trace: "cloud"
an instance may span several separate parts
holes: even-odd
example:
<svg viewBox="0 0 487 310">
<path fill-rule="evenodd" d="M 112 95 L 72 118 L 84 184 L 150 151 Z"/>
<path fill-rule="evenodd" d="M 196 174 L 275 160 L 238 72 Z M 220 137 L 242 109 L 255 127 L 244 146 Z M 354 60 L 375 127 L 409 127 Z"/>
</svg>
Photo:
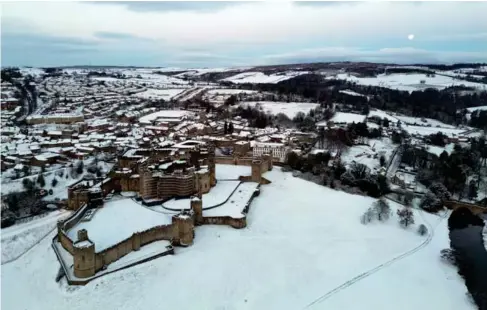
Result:
<svg viewBox="0 0 487 310">
<path fill-rule="evenodd" d="M 13 51 L 20 51 L 25 44 L 19 40 L 4 40 L 5 35 L 17 36 L 35 42 L 41 51 L 53 50 L 62 62 L 73 61 L 71 56 L 61 54 L 65 50 L 78 48 L 77 56 L 84 47 L 90 51 L 86 62 L 121 61 L 133 61 L 129 65 L 146 64 L 149 59 L 158 65 L 178 62 L 193 62 L 207 66 L 248 62 L 254 64 L 265 61 L 278 61 L 276 55 L 288 55 L 287 59 L 319 59 L 325 57 L 342 60 L 348 57 L 375 59 L 382 57 L 404 61 L 418 58 L 439 60 L 459 57 L 461 49 L 471 54 L 461 54 L 474 59 L 479 58 L 478 52 L 487 54 L 486 36 L 487 32 L 487 20 L 483 16 L 487 8 L 487 3 L 439 2 L 425 2 L 418 5 L 408 2 L 358 2 L 348 3 L 244 2 L 108 2 L 102 4 L 89 2 L 12 2 L 2 4 L 1 30 L 2 34 L 2 58 L 43 62 L 43 54 L 39 52 L 35 59 L 30 59 L 37 53 L 31 50 L 28 58 L 21 55 L 7 55 Z M 403 49 L 405 44 L 416 51 L 401 55 L 386 49 L 393 47 Z M 415 33 L 415 41 L 406 40 L 409 33 Z M 48 40 L 59 40 L 54 45 Z M 38 14 L 43 10 L 50 14 Z M 334 47 L 342 48 L 333 52 Z"/>
<path fill-rule="evenodd" d="M 92 2 L 93 4 L 100 4 L 121 5 L 132 11 L 139 12 L 146 12 L 163 11 L 167 12 L 178 11 L 204 11 L 209 12 L 233 6 L 244 4 L 250 2 L 234 1 L 159 1 L 112 1 L 108 2 L 102 1 Z"/>
<path fill-rule="evenodd" d="M 358 3 L 360 2 L 352 1 L 293 1 L 293 5 L 298 6 L 320 7 L 332 6 L 339 5 L 353 5 Z"/>
<path fill-rule="evenodd" d="M 97 37 L 103 39 L 113 39 L 117 40 L 132 39 L 137 39 L 138 37 L 131 34 L 115 32 L 100 31 L 93 34 Z"/>
</svg>

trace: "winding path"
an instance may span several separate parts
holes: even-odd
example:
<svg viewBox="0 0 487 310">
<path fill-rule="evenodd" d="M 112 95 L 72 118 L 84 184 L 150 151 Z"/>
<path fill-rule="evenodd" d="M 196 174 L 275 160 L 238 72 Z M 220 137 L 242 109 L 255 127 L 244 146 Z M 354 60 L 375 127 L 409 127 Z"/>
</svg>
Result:
<svg viewBox="0 0 487 310">
<path fill-rule="evenodd" d="M 377 266 L 376 267 L 358 275 L 346 282 L 329 291 L 312 302 L 310 304 L 306 305 L 304 309 L 307 309 L 317 304 L 322 302 L 337 293 L 345 289 L 359 281 L 375 273 L 388 266 L 415 253 L 428 245 L 432 240 L 434 235 L 434 231 L 436 228 L 446 216 L 448 214 L 441 215 L 439 221 L 433 228 L 430 223 L 423 217 L 422 210 L 418 209 L 420 214 L 420 216 L 427 225 L 429 230 L 429 233 L 427 237 L 421 244 L 414 248 L 400 255 L 395 257 L 388 261 Z"/>
</svg>

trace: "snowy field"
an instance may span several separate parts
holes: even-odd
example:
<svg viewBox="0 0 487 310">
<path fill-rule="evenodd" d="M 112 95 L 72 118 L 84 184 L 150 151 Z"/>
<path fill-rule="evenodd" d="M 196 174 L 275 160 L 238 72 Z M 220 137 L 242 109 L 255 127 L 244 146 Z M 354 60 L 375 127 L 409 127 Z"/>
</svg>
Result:
<svg viewBox="0 0 487 310">
<path fill-rule="evenodd" d="M 260 83 L 266 83 L 275 84 L 285 80 L 291 79 L 292 78 L 303 74 L 307 74 L 309 72 L 296 72 L 291 71 L 285 72 L 275 74 L 267 75 L 261 72 L 248 72 L 240 73 L 236 75 L 220 80 L 222 81 L 231 82 L 236 84 L 247 83 L 259 84 Z"/>
<path fill-rule="evenodd" d="M 167 101 L 180 94 L 187 89 L 149 89 L 145 91 L 136 94 L 133 96 L 140 98 L 149 99 L 147 98 L 156 99 L 163 99 Z"/>
<path fill-rule="evenodd" d="M 313 103 L 291 102 L 288 103 L 286 102 L 260 101 L 258 102 L 241 102 L 240 106 L 245 108 L 246 106 L 254 107 L 259 104 L 261 108 L 264 112 L 274 115 L 281 113 L 287 115 L 291 120 L 297 113 L 302 112 L 308 114 L 310 110 L 318 108 L 320 104 Z"/>
<path fill-rule="evenodd" d="M 15 225 L 1 230 L 1 264 L 14 260 L 27 251 L 50 232 L 56 228 L 56 224 L 58 220 L 69 216 L 70 212 L 64 211 L 54 211 L 43 217 L 24 223 Z"/>
<path fill-rule="evenodd" d="M 239 176 L 250 176 L 251 174 L 251 166 L 232 165 L 220 164 L 216 164 L 215 171 L 217 181 L 218 180 L 238 180 Z"/>
<path fill-rule="evenodd" d="M 239 185 L 240 181 L 218 181 L 215 187 L 211 188 L 209 193 L 203 194 L 202 197 L 203 208 L 211 207 L 224 202 L 232 193 L 235 189 Z M 190 209 L 190 201 L 189 197 L 184 199 L 172 199 L 168 201 L 163 203 L 163 207 L 168 209 L 175 210 L 179 210 Z"/>
<path fill-rule="evenodd" d="M 169 309 L 303 309 L 308 306 L 315 309 L 387 310 L 394 309 L 426 309 L 459 310 L 476 309 L 467 302 L 465 285 L 455 269 L 440 262 L 439 251 L 449 246 L 447 220 L 415 210 L 416 225 L 407 229 L 399 228 L 395 214 L 388 223 L 372 223 L 366 226 L 359 223 L 359 217 L 374 200 L 370 198 L 343 193 L 296 178 L 276 168 L 264 176 L 274 183 L 262 186 L 260 196 L 254 199 L 247 219 L 248 227 L 244 229 L 215 225 L 196 227 L 195 245 L 185 248 L 176 247 L 174 255 L 167 256 L 102 277 L 80 287 L 68 287 L 64 279 L 60 284 L 54 281 L 59 264 L 47 238 L 18 260 L 2 266 L 2 298 L 1 305 L 3 309 L 44 309 L 53 310 L 68 309 L 159 309 L 162 305 Z M 431 237 L 419 236 L 415 230 L 420 223 L 426 223 L 432 233 Z M 359 274 L 364 278 L 357 281 Z"/>
<path fill-rule="evenodd" d="M 337 124 L 346 123 L 353 123 L 353 122 L 357 123 L 364 122 L 366 116 L 364 115 L 352 113 L 338 112 L 329 120 Z"/>
<path fill-rule="evenodd" d="M 446 147 L 442 147 L 431 145 L 427 145 L 426 150 L 427 152 L 440 156 L 442 152 L 446 151 L 449 155 L 453 152 L 455 143 L 451 143 L 446 145 L 444 146 Z"/>
<path fill-rule="evenodd" d="M 449 87 L 462 85 L 484 90 L 487 89 L 487 85 L 485 84 L 465 81 L 446 76 L 436 75 L 433 77 L 428 77 L 424 74 L 388 74 L 390 75 L 381 74 L 376 77 L 366 77 L 360 78 L 352 75 L 346 74 L 338 74 L 337 76 L 327 77 L 327 79 L 334 79 L 345 80 L 356 83 L 360 85 L 371 86 L 375 86 L 388 88 L 411 92 L 428 88 L 435 88 L 439 90 Z M 424 84 L 420 82 L 424 80 Z"/>
<path fill-rule="evenodd" d="M 67 232 L 69 238 L 73 241 L 77 241 L 77 232 L 82 229 L 88 230 L 88 236 L 95 244 L 95 251 L 99 252 L 128 238 L 134 233 L 146 230 L 156 226 L 170 224 L 171 220 L 170 216 L 152 211 L 142 206 L 131 199 L 115 199 L 105 202 L 103 208 L 98 208 L 92 220 L 85 222 L 80 222 Z"/>
</svg>

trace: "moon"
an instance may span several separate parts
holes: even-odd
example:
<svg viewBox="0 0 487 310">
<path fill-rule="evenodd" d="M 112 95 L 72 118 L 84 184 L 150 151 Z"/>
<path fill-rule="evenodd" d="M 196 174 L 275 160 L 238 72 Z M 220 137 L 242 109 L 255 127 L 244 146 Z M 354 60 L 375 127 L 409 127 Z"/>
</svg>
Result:
<svg viewBox="0 0 487 310">
<path fill-rule="evenodd" d="M 410 34 L 407 36 L 408 40 L 413 40 L 415 36 L 413 35 L 415 34 Z"/>
</svg>

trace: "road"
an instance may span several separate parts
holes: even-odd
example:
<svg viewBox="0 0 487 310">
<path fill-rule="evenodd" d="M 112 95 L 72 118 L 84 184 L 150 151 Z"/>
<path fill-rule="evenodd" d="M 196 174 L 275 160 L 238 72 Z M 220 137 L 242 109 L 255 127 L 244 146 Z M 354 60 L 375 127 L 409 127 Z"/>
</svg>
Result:
<svg viewBox="0 0 487 310">
<path fill-rule="evenodd" d="M 398 146 L 394 152 L 393 157 L 388 167 L 387 172 L 386 174 L 387 178 L 392 178 L 395 174 L 401 162 L 401 159 L 403 151 L 403 146 L 401 145 L 399 146 Z"/>
</svg>

